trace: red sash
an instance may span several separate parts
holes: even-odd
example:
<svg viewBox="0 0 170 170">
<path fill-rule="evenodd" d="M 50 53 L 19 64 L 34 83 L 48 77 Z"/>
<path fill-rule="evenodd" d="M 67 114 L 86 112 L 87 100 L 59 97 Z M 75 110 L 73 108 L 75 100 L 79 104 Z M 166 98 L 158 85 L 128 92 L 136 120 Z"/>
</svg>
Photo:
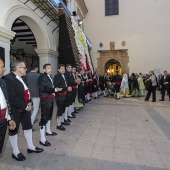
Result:
<svg viewBox="0 0 170 170">
<path fill-rule="evenodd" d="M 120 82 L 115 82 L 116 85 L 120 85 L 122 83 Z"/>
<path fill-rule="evenodd" d="M 77 89 L 77 86 L 75 85 L 71 87 L 74 89 Z"/>
<path fill-rule="evenodd" d="M 7 108 L 0 110 L 1 114 L 0 121 L 4 120 L 6 115 Z"/>
<path fill-rule="evenodd" d="M 56 94 L 63 95 L 67 95 L 67 91 L 63 92 L 59 92 Z"/>
<path fill-rule="evenodd" d="M 25 90 L 25 103 L 27 104 L 30 98 L 29 90 L 27 90 L 29 89 Z"/>
<path fill-rule="evenodd" d="M 53 98 L 53 94 L 50 94 L 50 96 L 41 96 L 41 98 Z"/>
</svg>

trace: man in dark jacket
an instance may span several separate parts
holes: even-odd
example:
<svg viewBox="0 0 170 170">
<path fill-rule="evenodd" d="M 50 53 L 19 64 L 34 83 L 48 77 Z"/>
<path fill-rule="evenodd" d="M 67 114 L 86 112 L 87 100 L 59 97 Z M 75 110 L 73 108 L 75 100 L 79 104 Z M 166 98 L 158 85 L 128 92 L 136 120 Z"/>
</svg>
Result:
<svg viewBox="0 0 170 170">
<path fill-rule="evenodd" d="M 74 103 L 73 105 L 75 98 L 75 90 L 78 90 L 76 89 L 76 85 L 77 85 L 74 77 L 72 73 L 72 66 L 69 64 L 68 63 L 66 67 L 66 71 L 65 75 L 67 80 L 68 80 L 68 84 L 70 85 L 67 85 L 72 87 L 72 91 L 68 92 L 66 98 L 66 107 L 68 107 L 68 112 L 67 110 L 68 118 L 76 118 L 75 114 L 73 112 Z"/>
<path fill-rule="evenodd" d="M 51 76 L 52 72 L 52 69 L 51 64 L 45 64 L 43 67 L 44 73 L 39 77 L 38 82 L 40 91 L 40 95 L 41 113 L 41 119 L 39 123 L 40 129 L 40 134 L 41 138 L 40 140 L 40 144 L 44 146 L 49 146 L 52 144 L 46 140 L 45 135 L 45 129 L 46 131 L 46 135 L 49 136 L 54 136 L 58 134 L 56 133 L 51 131 L 51 130 L 50 126 L 52 117 L 53 109 L 53 99 L 55 92 L 60 91 L 62 90 L 59 88 L 54 88 L 53 81 Z"/>
<path fill-rule="evenodd" d="M 11 68 L 12 72 L 5 76 L 4 80 L 5 80 L 7 87 L 9 102 L 11 105 L 11 111 L 13 115 L 14 120 L 16 123 L 16 128 L 13 130 L 9 130 L 9 138 L 13 151 L 12 158 L 16 159 L 18 161 L 23 161 L 26 159 L 24 155 L 19 151 L 18 144 L 18 131 L 20 123 L 22 124 L 22 127 L 24 131 L 24 135 L 27 142 L 28 147 L 27 152 L 29 153 L 36 152 L 34 153 L 39 153 L 43 151 L 43 149 L 33 146 L 32 135 L 32 134 L 31 113 L 32 112 L 30 112 L 32 108 L 32 102 L 30 97 L 30 93 L 26 84 L 22 78 L 22 76 L 25 76 L 27 68 L 26 67 L 25 63 L 22 61 L 15 61 L 11 64 Z"/>
<path fill-rule="evenodd" d="M 2 153 L 2 150 L 5 138 L 7 127 L 7 122 L 9 125 L 9 129 L 14 130 L 16 126 L 16 124 L 13 119 L 12 115 L 10 111 L 10 107 L 8 103 L 8 97 L 7 92 L 6 85 L 5 81 L 1 79 L 2 75 L 3 76 L 5 69 L 4 63 L 0 57 L 0 154 Z"/>
<path fill-rule="evenodd" d="M 67 118 L 65 119 L 66 115 L 65 117 L 66 100 L 66 97 L 67 93 L 71 91 L 72 89 L 72 88 L 68 86 L 68 84 L 67 80 L 65 76 L 65 66 L 63 65 L 59 65 L 58 67 L 58 71 L 59 73 L 54 76 L 54 87 L 56 88 L 60 88 L 61 90 L 62 91 L 58 91 L 55 93 L 55 97 L 57 106 L 57 129 L 63 131 L 67 130 L 61 125 L 71 125 L 67 122 Z"/>
<path fill-rule="evenodd" d="M 159 101 L 164 101 L 165 96 L 165 92 L 166 90 L 169 96 L 169 102 L 170 100 L 170 76 L 167 75 L 167 71 L 165 69 L 164 74 L 161 78 L 160 81 L 160 86 L 162 97 Z"/>
<path fill-rule="evenodd" d="M 114 81 L 116 93 L 116 99 L 119 100 L 120 98 L 120 90 L 121 82 L 122 78 L 121 77 L 118 73 L 117 71 L 116 74 L 114 77 Z"/>
</svg>

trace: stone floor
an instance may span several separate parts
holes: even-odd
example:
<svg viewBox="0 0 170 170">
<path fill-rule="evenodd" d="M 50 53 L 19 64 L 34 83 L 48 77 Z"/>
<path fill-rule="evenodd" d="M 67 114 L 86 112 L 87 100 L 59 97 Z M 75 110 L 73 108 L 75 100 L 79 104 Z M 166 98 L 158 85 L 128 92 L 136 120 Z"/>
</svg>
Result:
<svg viewBox="0 0 170 170">
<path fill-rule="evenodd" d="M 116 100 L 112 98 L 108 98 L 100 97 L 100 98 L 92 101 L 86 105 L 86 107 L 79 112 L 76 119 L 72 119 L 72 122 L 65 132 L 56 131 L 56 124 L 55 115 L 53 118 L 52 129 L 59 134 L 55 137 L 46 137 L 53 145 L 49 147 L 44 147 L 44 152 L 40 154 L 26 154 L 26 142 L 23 136 L 22 130 L 20 130 L 19 139 L 19 146 L 21 150 L 26 157 L 26 160 L 22 162 L 17 162 L 11 158 L 11 148 L 7 139 L 4 156 L 0 159 L 0 170 L 32 170 L 30 169 L 39 170 L 157 170 L 170 169 L 170 103 L 167 98 L 166 101 L 153 103 L 144 101 L 143 98 L 124 98 L 120 100 Z M 34 144 L 39 147 L 39 136 L 38 123 L 35 123 L 35 130 L 33 133 Z M 54 114 L 56 111 L 56 106 L 54 109 Z"/>
</svg>

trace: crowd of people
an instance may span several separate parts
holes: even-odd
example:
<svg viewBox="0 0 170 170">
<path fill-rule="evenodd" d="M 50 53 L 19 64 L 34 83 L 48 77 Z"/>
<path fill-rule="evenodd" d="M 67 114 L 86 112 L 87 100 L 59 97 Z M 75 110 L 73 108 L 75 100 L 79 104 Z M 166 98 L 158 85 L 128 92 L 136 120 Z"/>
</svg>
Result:
<svg viewBox="0 0 170 170">
<path fill-rule="evenodd" d="M 38 114 L 40 107 L 41 109 L 41 117 L 39 123 L 40 139 L 39 144 L 46 147 L 51 146 L 51 142 L 47 140 L 47 136 L 55 136 L 58 134 L 51 130 L 51 121 L 53 114 L 53 102 L 55 101 L 57 106 L 56 121 L 56 129 L 64 132 L 71 123 L 71 119 L 76 118 L 76 114 L 89 102 L 93 99 L 97 99 L 102 95 L 105 97 L 114 97 L 119 101 L 121 93 L 124 98 L 128 95 L 133 97 L 144 96 L 144 90 L 147 89 L 147 94 L 144 101 L 148 101 L 152 92 L 152 101 L 156 102 L 156 91 L 157 87 L 161 89 L 162 98 L 161 101 L 164 101 L 166 89 L 170 98 L 170 76 L 167 75 L 167 71 L 164 71 L 164 75 L 157 77 L 152 70 L 149 74 L 144 76 L 140 73 L 129 76 L 125 74 L 122 76 L 117 73 L 113 76 L 109 76 L 106 74 L 98 76 L 97 72 L 92 73 L 90 69 L 85 71 L 79 70 L 70 64 L 64 65 L 60 64 L 58 67 L 58 72 L 52 79 L 52 65 L 47 63 L 43 67 L 44 73 L 40 74 L 38 72 L 39 69 L 37 64 L 33 63 L 32 65 L 32 70 L 26 74 L 27 68 L 24 61 L 14 61 L 11 65 L 11 73 L 3 76 L 5 70 L 4 63 L 0 58 L 0 134 L 0 153 L 2 153 L 3 145 L 7 128 L 9 129 L 9 139 L 12 149 L 12 157 L 18 161 L 23 161 L 27 158 L 20 152 L 18 145 L 18 130 L 21 123 L 22 127 L 27 144 L 27 153 L 41 153 L 44 149 L 38 147 L 33 144 L 32 137 L 32 129 Z"/>
</svg>

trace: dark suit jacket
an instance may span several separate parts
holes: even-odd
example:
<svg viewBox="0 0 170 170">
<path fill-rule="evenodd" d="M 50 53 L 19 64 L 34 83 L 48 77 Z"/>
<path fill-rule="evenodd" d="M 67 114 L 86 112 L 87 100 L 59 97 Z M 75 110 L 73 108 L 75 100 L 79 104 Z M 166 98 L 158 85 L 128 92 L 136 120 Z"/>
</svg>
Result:
<svg viewBox="0 0 170 170">
<path fill-rule="evenodd" d="M 63 88 L 62 92 L 67 91 L 68 87 L 67 88 L 68 84 L 66 77 L 65 76 L 65 80 L 64 80 L 63 76 L 59 73 L 55 75 L 54 78 L 54 87 L 57 88 L 58 87 L 59 88 Z M 66 87 L 65 81 L 66 79 L 67 86 Z"/>
<path fill-rule="evenodd" d="M 53 93 L 55 93 L 55 87 L 54 89 L 53 84 L 47 74 L 48 73 L 43 73 L 45 74 L 40 75 L 38 79 L 38 83 L 40 91 L 40 96 L 49 96 Z"/>
<path fill-rule="evenodd" d="M 25 103 L 25 90 L 23 84 L 17 79 L 15 74 L 12 72 L 8 74 L 4 77 L 5 83 L 6 81 L 7 90 L 8 94 L 9 102 L 11 105 L 11 112 L 13 113 L 17 112 L 17 114 L 19 110 L 21 112 L 25 111 L 26 107 L 27 107 L 27 103 Z M 32 102 L 31 99 L 27 102 Z"/>
<path fill-rule="evenodd" d="M 66 71 L 65 76 L 68 82 L 68 86 L 74 86 L 78 84 L 76 83 L 74 77 L 72 73 L 67 72 Z"/>
<path fill-rule="evenodd" d="M 164 76 L 161 77 L 160 82 L 161 88 L 170 88 L 170 75 L 169 77 L 168 74 L 164 80 Z M 166 85 L 163 84 L 166 82 L 168 82 L 168 84 Z"/>
</svg>

